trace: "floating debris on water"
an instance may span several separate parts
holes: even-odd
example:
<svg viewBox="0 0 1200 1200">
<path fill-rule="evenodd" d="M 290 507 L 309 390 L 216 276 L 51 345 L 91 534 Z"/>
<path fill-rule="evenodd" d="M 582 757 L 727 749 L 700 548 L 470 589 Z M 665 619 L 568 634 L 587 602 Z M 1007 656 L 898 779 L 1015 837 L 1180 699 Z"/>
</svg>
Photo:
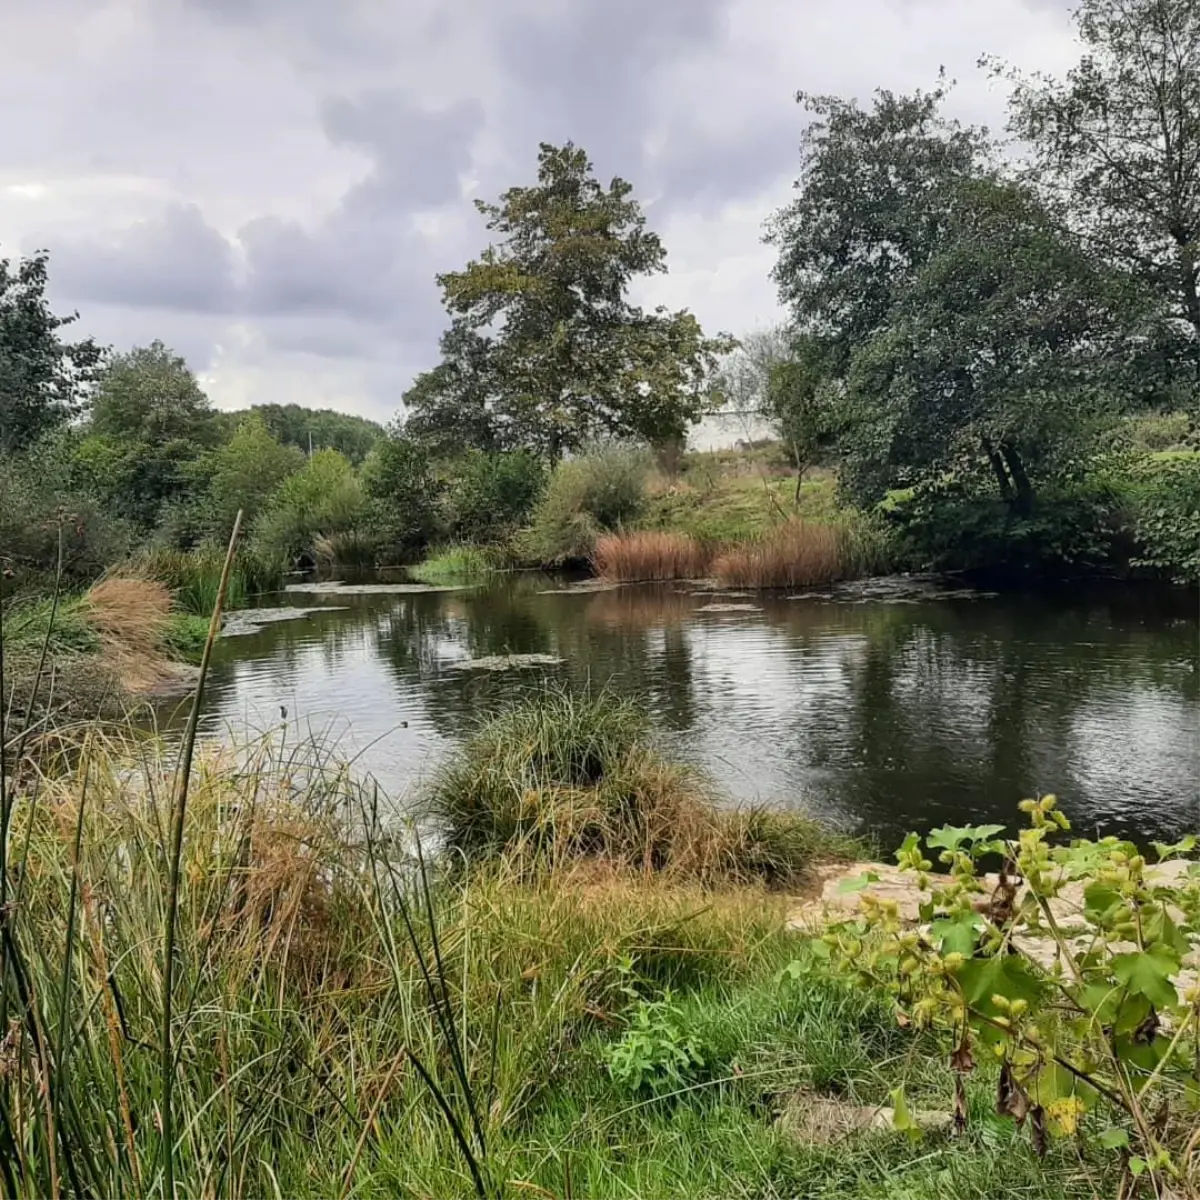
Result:
<svg viewBox="0 0 1200 1200">
<path fill-rule="evenodd" d="M 469 590 L 472 585 L 434 585 L 415 583 L 381 583 L 359 584 L 345 583 L 341 581 L 313 581 L 286 585 L 284 590 L 289 593 L 332 596 L 408 594 L 450 592 Z"/>
<path fill-rule="evenodd" d="M 999 593 L 961 586 L 955 580 L 935 575 L 916 574 L 909 576 L 887 576 L 839 584 L 830 589 L 797 592 L 787 595 L 788 600 L 861 603 L 878 602 L 911 604 L 929 600 L 973 600 L 995 598 Z"/>
<path fill-rule="evenodd" d="M 231 637 L 251 635 L 260 632 L 266 625 L 287 621 L 303 619 L 314 613 L 345 611 L 347 606 L 322 605 L 317 606 L 272 607 L 238 610 L 227 615 L 221 633 L 222 637 Z"/>
<path fill-rule="evenodd" d="M 740 612 L 763 612 L 761 606 L 748 603 L 715 603 L 702 606 L 696 611 L 715 613 Z"/>
<path fill-rule="evenodd" d="M 483 670 L 496 672 L 509 670 L 561 665 L 564 660 L 558 656 L 536 653 L 527 654 L 495 655 L 460 661 L 450 664 L 452 669 L 461 670 Z"/>
<path fill-rule="evenodd" d="M 589 579 L 556 588 L 543 589 L 535 594 L 542 595 L 583 594 L 597 592 L 605 592 L 615 590 L 623 586 L 620 582 L 595 579 Z"/>
</svg>

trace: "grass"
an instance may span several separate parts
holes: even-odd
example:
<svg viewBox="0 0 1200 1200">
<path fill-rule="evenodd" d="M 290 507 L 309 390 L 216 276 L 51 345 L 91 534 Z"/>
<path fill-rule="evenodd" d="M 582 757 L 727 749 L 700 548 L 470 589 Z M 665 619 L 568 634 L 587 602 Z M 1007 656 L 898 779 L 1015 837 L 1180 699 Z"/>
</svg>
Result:
<svg viewBox="0 0 1200 1200">
<path fill-rule="evenodd" d="M 547 689 L 485 721 L 460 752 L 442 770 L 428 801 L 448 848 L 469 860 L 501 859 L 519 871 L 561 869 L 592 860 L 647 875 L 661 874 L 708 884 L 759 881 L 796 884 L 815 860 L 847 850 L 847 845 L 801 815 L 721 808 L 708 780 L 696 769 L 663 756 L 656 748 L 646 714 L 635 703 L 609 694 L 583 695 Z"/>
<path fill-rule="evenodd" d="M 181 551 L 163 548 L 146 549 L 119 570 L 122 575 L 152 579 L 164 584 L 172 593 L 179 608 L 188 613 L 207 617 L 213 609 L 220 580 L 225 548 L 206 545 L 192 551 Z M 282 585 L 286 565 L 244 547 L 231 572 L 225 609 L 247 608 L 260 594 L 277 591 Z"/>
<path fill-rule="evenodd" d="M 414 579 L 431 584 L 439 584 L 449 582 L 476 582 L 487 578 L 500 569 L 498 552 L 494 549 L 465 544 L 460 544 L 441 548 L 433 552 L 417 566 L 409 568 L 408 572 Z"/>
<path fill-rule="evenodd" d="M 833 1146 L 807 1144 L 775 1120 L 798 1093 L 880 1104 L 902 1083 L 914 1107 L 947 1107 L 953 1085 L 919 1033 L 898 1027 L 886 1000 L 819 974 L 792 977 L 789 964 L 805 958 L 804 942 L 785 930 L 786 897 L 754 887 L 716 887 L 591 861 L 546 874 L 518 874 L 495 860 L 447 877 L 431 867 L 425 893 L 400 840 L 375 818 L 375 798 L 333 760 L 267 742 L 197 754 L 185 816 L 178 890 L 174 1048 L 175 1178 L 184 1197 L 479 1195 L 447 1111 L 465 1137 L 486 1195 L 829 1197 L 1082 1197 L 1114 1191 L 1083 1142 L 1057 1146 L 1040 1162 L 1020 1134 L 990 1117 L 996 1071 L 983 1066 L 967 1080 L 973 1127 L 959 1140 L 932 1134 L 917 1146 L 888 1133 L 850 1137 Z M 171 817 L 174 756 L 166 745 L 93 732 L 28 779 L 13 808 L 9 885 L 22 895 L 7 925 L 2 999 L 16 1023 L 3 1046 L 7 1082 L 0 1095 L 4 1195 L 161 1195 L 163 1184 L 158 1129 L 159 933 L 169 898 L 164 836 Z M 703 1057 L 672 1095 L 629 1086 L 607 1066 L 645 1008 L 670 999 L 677 1035 L 695 1041 Z"/>
<path fill-rule="evenodd" d="M 593 568 L 600 578 L 618 581 L 677 580 L 700 578 L 707 572 L 710 556 L 709 552 L 700 542 L 686 534 L 651 530 L 606 535 L 597 539 L 592 558 Z"/>
<path fill-rule="evenodd" d="M 712 571 L 723 582 L 734 586 L 761 588 L 780 588 L 829 583 L 846 577 L 848 570 L 843 551 L 843 540 L 836 527 L 791 519 L 772 528 L 758 538 L 729 548 L 714 559 Z"/>
</svg>

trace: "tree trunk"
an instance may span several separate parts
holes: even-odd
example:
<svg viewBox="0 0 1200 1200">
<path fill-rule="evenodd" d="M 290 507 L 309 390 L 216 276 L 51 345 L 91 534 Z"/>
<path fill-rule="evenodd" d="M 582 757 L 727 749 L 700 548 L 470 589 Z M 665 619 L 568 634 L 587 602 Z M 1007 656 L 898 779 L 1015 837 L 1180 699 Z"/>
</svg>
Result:
<svg viewBox="0 0 1200 1200">
<path fill-rule="evenodd" d="M 996 478 L 1002 498 L 1005 502 L 1011 505 L 1014 498 L 1013 488 L 1001 456 L 996 450 L 990 440 L 986 436 L 983 440 L 983 447 Z"/>
<path fill-rule="evenodd" d="M 800 455 L 798 442 L 793 441 L 793 451 L 796 462 L 797 472 L 796 485 L 794 499 L 794 504 L 797 508 L 800 503 L 802 486 L 806 465 L 802 460 Z"/>
<path fill-rule="evenodd" d="M 1033 490 L 1022 460 L 1015 446 L 1010 443 L 1002 443 L 1001 452 L 1015 486 L 1015 508 L 1021 515 L 1026 516 L 1032 511 Z"/>
</svg>

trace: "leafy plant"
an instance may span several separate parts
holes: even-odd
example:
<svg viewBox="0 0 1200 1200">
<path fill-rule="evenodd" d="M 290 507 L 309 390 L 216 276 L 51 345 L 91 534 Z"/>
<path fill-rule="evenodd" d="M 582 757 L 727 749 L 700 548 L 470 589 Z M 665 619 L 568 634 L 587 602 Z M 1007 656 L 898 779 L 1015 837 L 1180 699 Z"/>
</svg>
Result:
<svg viewBox="0 0 1200 1200">
<path fill-rule="evenodd" d="M 693 1080 L 697 1071 L 705 1066 L 705 1057 L 699 1040 L 688 1028 L 683 1013 L 668 990 L 660 1000 L 639 999 L 635 1005 L 629 1025 L 619 1040 L 605 1050 L 605 1059 L 610 1075 L 616 1083 L 634 1093 L 647 1091 L 656 1096 L 679 1090 Z"/>
<path fill-rule="evenodd" d="M 933 831 L 923 842 L 912 833 L 896 854 L 902 869 L 915 875 L 921 894 L 919 926 L 904 926 L 896 903 L 863 891 L 860 916 L 831 927 L 817 945 L 820 952 L 865 986 L 883 989 L 893 997 L 904 1022 L 943 1032 L 954 1082 L 958 1125 L 968 1121 L 963 1079 L 985 1055 L 999 1064 L 996 1111 L 1030 1127 L 1035 1148 L 1044 1153 L 1047 1138 L 1068 1136 L 1086 1125 L 1099 1144 L 1120 1152 L 1130 1177 L 1146 1174 L 1160 1196 L 1168 1185 L 1192 1194 L 1200 1178 L 1195 1149 L 1200 1140 L 1200 988 L 1181 979 L 1182 961 L 1200 930 L 1200 865 L 1183 858 L 1197 846 L 1196 837 L 1154 848 L 1161 866 L 1152 867 L 1133 844 L 1111 837 L 1062 845 L 1059 836 L 1070 827 L 1052 795 L 1020 804 L 1031 823 L 1015 840 L 1004 839 L 1002 826 L 947 827 Z M 984 859 L 1000 855 L 1000 875 L 990 880 L 979 871 Z M 934 876 L 934 859 L 949 872 Z"/>
<path fill-rule="evenodd" d="M 1200 454 L 1156 463 L 1154 471 L 1146 476 L 1136 491 L 1134 535 L 1141 550 L 1135 564 L 1148 567 L 1182 581 L 1200 580 Z"/>
</svg>

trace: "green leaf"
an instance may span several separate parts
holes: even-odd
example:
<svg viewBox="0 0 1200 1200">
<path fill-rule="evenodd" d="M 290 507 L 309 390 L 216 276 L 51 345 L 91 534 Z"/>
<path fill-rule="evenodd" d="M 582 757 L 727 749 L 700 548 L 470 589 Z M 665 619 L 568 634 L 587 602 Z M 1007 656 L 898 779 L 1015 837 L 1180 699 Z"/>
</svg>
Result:
<svg viewBox="0 0 1200 1200">
<path fill-rule="evenodd" d="M 1179 842 L 1172 844 L 1157 842 L 1151 843 L 1160 861 L 1180 855 L 1187 854 L 1193 851 L 1197 845 L 1197 837 L 1193 835 L 1187 835 Z"/>
<path fill-rule="evenodd" d="M 1144 1172 L 1148 1165 L 1145 1159 L 1137 1156 L 1130 1158 L 1128 1166 L 1131 1173 L 1136 1177 L 1140 1177 Z"/>
<path fill-rule="evenodd" d="M 953 919 L 949 918 L 940 918 L 933 921 L 931 927 L 931 937 L 940 948 L 943 955 L 957 952 L 967 957 L 973 955 L 977 942 L 977 931 L 983 926 L 983 918 L 978 914 L 970 912 Z"/>
<path fill-rule="evenodd" d="M 1023 959 L 1015 955 L 997 955 L 992 957 L 969 959 L 960 969 L 957 977 L 969 1005 L 986 1016 L 994 1017 L 1002 1015 L 1001 1010 L 992 1003 L 992 996 L 999 995 L 1008 1000 L 1024 999 L 1032 1006 L 1041 996 L 1045 987 L 1031 972 Z"/>
<path fill-rule="evenodd" d="M 1130 994 L 1144 996 L 1158 1008 L 1168 1008 L 1178 1004 L 1178 996 L 1170 977 L 1178 971 L 1180 963 L 1176 952 L 1160 943 L 1145 951 L 1115 955 L 1112 961 L 1112 970 L 1115 977 L 1123 983 Z"/>
<path fill-rule="evenodd" d="M 869 871 L 862 875 L 842 880 L 837 889 L 839 894 L 861 892 L 871 884 L 879 881 L 879 874 Z"/>
<path fill-rule="evenodd" d="M 903 1087 L 899 1087 L 890 1091 L 893 1113 L 893 1126 L 897 1131 L 904 1132 L 913 1141 L 919 1140 L 922 1135 L 922 1129 L 912 1116 L 908 1106 Z"/>
<path fill-rule="evenodd" d="M 1115 1149 L 1129 1146 L 1129 1136 L 1126 1130 L 1116 1127 L 1112 1127 L 1102 1132 L 1097 1139 L 1100 1146 L 1106 1149 Z"/>
<path fill-rule="evenodd" d="M 959 827 L 947 826 L 931 831 L 926 840 L 927 846 L 931 848 L 940 848 L 954 851 L 964 843 L 972 843 L 991 839 L 1005 830 L 1003 824 Z"/>
<path fill-rule="evenodd" d="M 1115 917 L 1116 913 L 1125 903 L 1125 899 L 1118 890 L 1110 885 L 1094 881 L 1086 887 L 1084 893 L 1085 914 L 1093 921 L 1102 925 L 1108 925 Z"/>
</svg>

